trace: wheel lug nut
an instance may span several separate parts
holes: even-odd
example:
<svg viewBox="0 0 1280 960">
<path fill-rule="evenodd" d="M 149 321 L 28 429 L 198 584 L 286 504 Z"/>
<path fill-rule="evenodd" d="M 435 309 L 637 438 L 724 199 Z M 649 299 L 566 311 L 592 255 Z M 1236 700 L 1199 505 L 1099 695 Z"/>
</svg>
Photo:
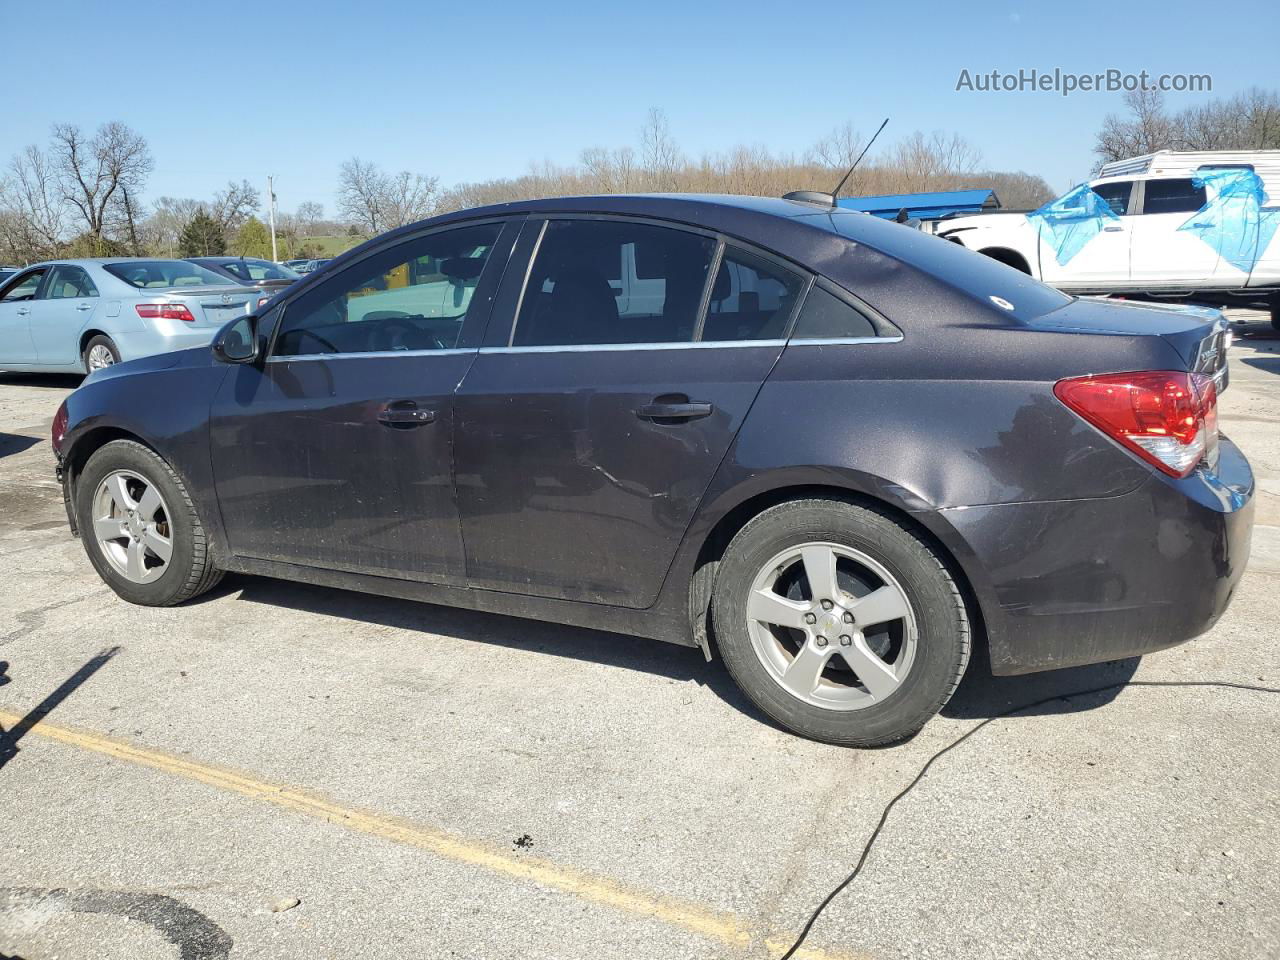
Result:
<svg viewBox="0 0 1280 960">
<path fill-rule="evenodd" d="M 825 599 L 821 601 L 822 610 L 826 611 L 830 611 L 833 607 L 833 601 Z"/>
<path fill-rule="evenodd" d="M 816 615 L 812 613 L 807 613 L 804 617 L 805 622 L 811 625 L 816 623 Z"/>
<path fill-rule="evenodd" d="M 855 621 L 852 613 L 846 611 L 843 615 L 843 621 L 846 623 L 851 624 Z"/>
<path fill-rule="evenodd" d="M 850 635 L 842 635 L 839 637 L 839 641 L 842 646 L 850 646 L 852 643 L 852 639 Z"/>
<path fill-rule="evenodd" d="M 827 646 L 829 640 L 824 636 L 818 636 L 815 641 L 817 646 L 821 648 Z"/>
</svg>

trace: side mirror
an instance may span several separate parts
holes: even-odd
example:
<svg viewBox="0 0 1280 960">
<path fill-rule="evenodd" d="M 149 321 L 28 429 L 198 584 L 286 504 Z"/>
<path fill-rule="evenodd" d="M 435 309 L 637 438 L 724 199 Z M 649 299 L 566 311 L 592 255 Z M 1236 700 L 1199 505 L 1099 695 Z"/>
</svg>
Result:
<svg viewBox="0 0 1280 960">
<path fill-rule="evenodd" d="M 239 364 L 254 363 L 259 357 L 258 320 L 257 315 L 249 314 L 238 318 L 224 326 L 215 337 L 211 347 L 215 358 L 221 362 Z"/>
</svg>

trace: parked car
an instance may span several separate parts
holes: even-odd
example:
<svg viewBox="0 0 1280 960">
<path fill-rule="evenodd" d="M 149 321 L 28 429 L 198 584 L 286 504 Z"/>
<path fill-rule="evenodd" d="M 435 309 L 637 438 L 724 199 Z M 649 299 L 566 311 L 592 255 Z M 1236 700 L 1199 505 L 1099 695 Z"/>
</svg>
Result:
<svg viewBox="0 0 1280 960">
<path fill-rule="evenodd" d="M 255 258 L 225 257 L 196 257 L 187 259 L 216 273 L 220 273 L 233 281 L 243 285 L 255 287 L 268 297 L 273 296 L 299 279 L 301 275 L 291 269 L 271 261 Z"/>
<path fill-rule="evenodd" d="M 307 261 L 296 269 L 299 274 L 304 275 L 312 273 L 319 269 L 330 262 L 332 258 L 323 258 L 319 259 L 312 259 Z"/>
<path fill-rule="evenodd" d="M 381 235 L 280 295 L 265 312 L 228 322 L 211 347 L 122 364 L 88 379 L 58 410 L 52 435 L 70 519 L 99 575 L 124 599 L 149 606 L 180 603 L 208 589 L 228 570 L 594 627 L 718 651 L 741 688 L 760 709 L 793 731 L 828 742 L 872 746 L 910 736 L 952 696 L 979 633 L 995 674 L 1013 674 L 1130 657 L 1179 643 L 1207 629 L 1225 609 L 1248 557 L 1254 482 L 1244 455 L 1217 430 L 1216 396 L 1226 385 L 1226 330 L 1219 314 L 1077 300 L 962 246 L 866 215 L 781 199 L 618 196 L 521 202 L 451 214 Z M 623 301 L 629 269 L 650 285 Z"/>
<path fill-rule="evenodd" d="M 257 308 L 260 292 L 235 283 L 224 276 L 183 260 L 109 258 L 50 261 L 26 268 L 0 286 L 0 369 L 15 371 L 89 372 L 126 360 L 207 344 L 215 332 L 229 319 Z"/>
<path fill-rule="evenodd" d="M 299 268 L 303 266 L 309 262 L 309 258 L 302 258 L 300 259 L 292 259 L 284 261 L 279 265 L 281 265 L 297 273 Z"/>
<path fill-rule="evenodd" d="M 22 269 L 21 267 L 7 266 L 0 266 L 0 284 L 1 284 Z"/>
<path fill-rule="evenodd" d="M 1280 330 L 1280 208 L 1265 206 L 1280 195 L 1280 150 L 1165 152 L 1105 164 L 1080 197 L 1068 197 L 1068 207 L 1057 214 L 990 213 L 947 219 L 934 225 L 936 234 L 1001 261 L 1068 292 L 1142 295 L 1213 304 L 1270 307 L 1273 326 Z"/>
</svg>

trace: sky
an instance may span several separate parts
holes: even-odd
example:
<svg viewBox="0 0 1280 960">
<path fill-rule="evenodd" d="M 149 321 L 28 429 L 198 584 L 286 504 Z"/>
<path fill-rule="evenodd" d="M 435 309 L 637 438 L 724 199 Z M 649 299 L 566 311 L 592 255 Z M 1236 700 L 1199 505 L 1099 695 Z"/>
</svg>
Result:
<svg viewBox="0 0 1280 960">
<path fill-rule="evenodd" d="M 1106 113 L 1122 109 L 1120 92 L 957 92 L 961 71 L 1104 71 L 1210 74 L 1213 93 L 1170 95 L 1173 108 L 1229 95 L 1251 86 L 1280 87 L 1278 61 L 1250 42 L 1280 35 L 1280 3 L 1237 0 L 1230 5 L 1230 32 L 1218 24 L 1219 10 L 1201 0 L 1121 3 L 859 2 L 654 1 L 635 3 L 488 0 L 483 3 L 334 2 L 197 4 L 136 2 L 117 4 L 0 0 L 9 36 L 2 65 L 8 110 L 0 129 L 0 162 L 30 143 L 46 143 L 51 123 L 123 121 L 147 137 L 156 163 L 147 195 L 207 198 L 227 180 L 246 178 L 261 188 L 272 173 L 281 210 L 314 200 L 332 216 L 338 168 L 349 157 L 439 177 L 442 185 L 523 174 L 532 163 L 572 164 L 584 147 L 635 145 L 649 108 L 663 108 L 681 149 L 694 156 L 746 143 L 797 154 L 847 120 L 868 136 L 888 116 L 883 146 L 915 130 L 958 132 L 981 151 L 985 167 L 1041 174 L 1055 190 L 1064 190 L 1088 176 L 1094 135 Z M 48 43 L 40 30 L 12 32 L 16 18 L 62 24 Z"/>
</svg>

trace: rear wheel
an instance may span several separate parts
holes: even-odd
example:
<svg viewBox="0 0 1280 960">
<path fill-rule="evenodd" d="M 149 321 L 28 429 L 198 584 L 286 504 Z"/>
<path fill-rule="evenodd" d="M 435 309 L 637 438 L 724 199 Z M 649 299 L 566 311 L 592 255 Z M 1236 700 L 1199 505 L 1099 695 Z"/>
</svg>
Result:
<svg viewBox="0 0 1280 960">
<path fill-rule="evenodd" d="M 184 485 L 164 460 L 148 448 L 134 441 L 118 440 L 104 445 L 91 456 L 76 481 L 76 523 L 89 558 L 100 576 L 124 600 L 147 606 L 166 606 L 183 602 L 215 586 L 223 574 L 213 566 L 205 532 Z"/>
<path fill-rule="evenodd" d="M 713 616 L 717 643 L 729 671 L 748 697 L 763 711 L 790 730 L 824 742 L 854 746 L 878 746 L 900 741 L 917 732 L 950 698 L 966 666 L 970 648 L 970 625 L 958 588 L 933 549 L 893 519 L 874 509 L 833 498 L 784 502 L 752 519 L 733 539 L 720 566 L 713 591 Z"/>
<path fill-rule="evenodd" d="M 119 363 L 121 359 L 118 349 L 112 340 L 104 335 L 96 335 L 86 343 L 83 355 L 83 361 L 87 373 Z"/>
</svg>

